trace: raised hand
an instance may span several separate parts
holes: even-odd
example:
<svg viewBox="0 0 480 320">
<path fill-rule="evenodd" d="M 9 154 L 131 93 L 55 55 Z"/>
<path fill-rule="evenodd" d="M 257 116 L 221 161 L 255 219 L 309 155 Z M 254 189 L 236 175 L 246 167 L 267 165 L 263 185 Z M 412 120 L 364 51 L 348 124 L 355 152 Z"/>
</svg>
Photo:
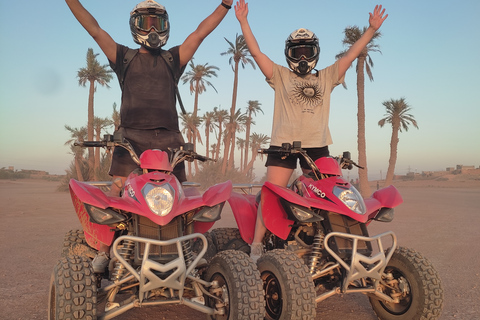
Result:
<svg viewBox="0 0 480 320">
<path fill-rule="evenodd" d="M 239 22 L 246 20 L 247 19 L 248 11 L 248 3 L 245 2 L 245 0 L 238 0 L 235 6 L 235 14 Z"/>
<path fill-rule="evenodd" d="M 382 5 L 376 5 L 374 11 L 374 13 L 369 13 L 369 21 L 370 27 L 375 28 L 373 29 L 378 30 L 380 28 L 384 21 L 388 16 L 388 14 L 384 15 L 385 11 L 385 9 L 382 10 Z"/>
</svg>

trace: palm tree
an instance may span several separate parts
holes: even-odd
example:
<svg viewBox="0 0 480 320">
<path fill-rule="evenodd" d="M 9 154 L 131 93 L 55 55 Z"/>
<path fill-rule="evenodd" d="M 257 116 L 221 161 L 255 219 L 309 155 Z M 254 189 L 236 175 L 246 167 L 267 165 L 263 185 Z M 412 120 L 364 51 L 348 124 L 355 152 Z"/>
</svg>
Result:
<svg viewBox="0 0 480 320">
<path fill-rule="evenodd" d="M 224 135 L 223 132 L 223 127 L 226 121 L 228 116 L 228 112 L 225 110 L 214 107 L 213 114 L 214 112 L 214 120 L 216 123 L 216 127 L 218 128 L 217 143 L 216 142 L 215 157 L 213 157 L 217 160 L 219 159 L 221 140 Z"/>
<path fill-rule="evenodd" d="M 247 174 L 251 179 L 252 173 L 252 171 L 254 163 L 258 154 L 257 150 L 263 146 L 269 143 L 270 139 L 270 137 L 269 137 L 264 134 L 253 133 L 250 137 L 250 147 L 252 152 L 252 156 L 250 161 L 246 167 L 244 168 L 244 172 L 247 172 Z"/>
<path fill-rule="evenodd" d="M 245 114 L 242 114 L 240 109 L 239 109 L 235 112 L 233 120 L 229 117 L 228 126 L 229 124 L 230 131 L 230 135 L 233 135 L 233 141 L 235 141 L 236 136 L 236 132 L 241 132 L 245 129 L 246 118 Z M 231 143 L 230 154 L 228 158 L 228 163 L 227 170 L 232 170 L 234 167 L 234 161 L 235 143 Z"/>
<path fill-rule="evenodd" d="M 213 76 L 217 77 L 215 70 L 219 70 L 219 68 L 215 66 L 209 66 L 208 63 L 201 65 L 195 65 L 192 58 L 189 65 L 191 70 L 187 72 L 182 76 L 183 84 L 190 82 L 190 93 L 196 92 L 195 93 L 194 107 L 193 116 L 196 117 L 198 112 L 198 96 L 206 91 L 206 85 L 210 86 L 217 92 L 216 88 L 205 78 L 210 78 Z"/>
<path fill-rule="evenodd" d="M 256 123 L 252 120 L 252 114 L 256 115 L 259 111 L 263 113 L 263 111 L 260 106 L 262 104 L 257 101 L 259 100 L 249 100 L 247 110 L 246 131 L 245 148 L 245 152 L 243 168 L 245 169 L 247 166 L 248 157 L 249 145 L 250 133 L 251 125 Z"/>
<path fill-rule="evenodd" d="M 192 113 L 183 114 L 183 112 L 180 116 L 182 123 L 183 128 L 182 133 L 186 134 L 188 142 L 193 143 L 194 151 L 197 149 L 194 142 L 197 138 L 201 143 L 201 136 L 198 127 L 202 121 L 199 117 L 195 117 Z M 191 162 L 188 162 L 188 179 L 192 178 Z M 198 171 L 198 165 L 195 160 L 195 167 L 197 173 Z"/>
<path fill-rule="evenodd" d="M 211 112 L 206 112 L 201 119 L 203 123 L 205 128 L 206 146 L 206 157 L 209 157 L 209 146 L 210 148 L 209 141 L 209 136 L 213 131 L 215 126 L 214 119 L 214 113 L 213 111 Z M 212 152 L 212 157 L 214 157 L 213 154 L 213 149 Z"/>
<path fill-rule="evenodd" d="M 85 87 L 87 82 L 89 82 L 88 112 L 87 133 L 87 139 L 92 141 L 94 137 L 94 128 L 93 124 L 94 118 L 94 94 L 96 89 L 95 82 L 99 83 L 102 86 L 109 88 L 108 84 L 112 78 L 111 72 L 113 72 L 108 65 L 100 65 L 96 58 L 99 54 L 94 54 L 93 49 L 89 47 L 86 58 L 87 66 L 84 68 L 79 69 L 77 74 L 79 85 Z M 93 169 L 94 167 L 94 148 L 88 148 L 89 154 L 88 159 L 90 172 L 89 177 L 90 181 L 94 175 Z"/>
<path fill-rule="evenodd" d="M 74 157 L 75 169 L 78 181 L 84 181 L 82 172 L 83 160 L 84 148 L 74 145 L 74 142 L 79 141 L 84 141 L 87 136 L 87 128 L 85 127 L 77 128 L 73 128 L 65 124 L 65 129 L 69 131 L 71 139 L 66 141 L 64 145 L 70 145 L 71 150 Z"/>
<path fill-rule="evenodd" d="M 230 111 L 230 122 L 226 129 L 227 133 L 225 141 L 225 149 L 223 162 L 222 167 L 222 173 L 225 174 L 227 166 L 227 162 L 230 163 L 228 156 L 228 151 L 230 147 L 230 144 L 235 145 L 235 131 L 234 126 L 231 122 L 235 118 L 236 108 L 236 104 L 238 84 L 238 67 L 240 63 L 244 69 L 246 64 L 250 64 L 255 70 L 255 65 L 252 59 L 249 58 L 250 54 L 243 35 L 236 34 L 235 44 L 224 38 L 228 42 L 229 46 L 228 50 L 220 54 L 223 55 L 230 55 L 229 64 L 232 65 L 232 69 L 234 73 L 234 81 L 232 97 L 232 103 Z M 233 158 L 231 161 L 233 162 Z"/>
<path fill-rule="evenodd" d="M 239 169 L 241 172 L 244 167 L 244 158 L 243 160 L 244 154 L 244 149 L 246 144 L 246 140 L 238 137 L 236 139 L 236 144 L 238 148 L 240 151 L 241 158 L 240 161 L 240 165 Z M 246 164 L 246 161 L 245 162 Z"/>
<path fill-rule="evenodd" d="M 104 118 L 94 117 L 94 123 L 93 121 L 94 127 L 96 140 L 98 141 L 102 140 L 101 134 L 102 130 L 111 126 L 115 123 L 112 119 Z M 100 156 L 101 150 L 100 148 L 96 148 L 95 152 L 94 165 L 94 180 L 98 180 L 99 175 L 98 175 L 100 168 Z"/>
<path fill-rule="evenodd" d="M 112 122 L 113 120 L 114 130 L 118 130 L 118 129 L 120 125 L 120 112 L 115 108 L 117 107 L 116 103 L 113 103 Z"/>
<path fill-rule="evenodd" d="M 402 130 L 408 131 L 408 127 L 410 124 L 418 129 L 417 121 L 414 118 L 414 116 L 408 113 L 411 109 L 404 98 L 397 100 L 392 99 L 387 101 L 382 102 L 386 109 L 385 117 L 378 122 L 379 127 L 383 127 L 387 123 L 392 124 L 392 135 L 390 145 L 390 155 L 388 168 L 385 183 L 385 187 L 391 184 L 393 180 L 395 167 L 397 158 L 397 154 L 399 138 L 398 135 Z"/>
<path fill-rule="evenodd" d="M 377 30 L 370 41 L 357 58 L 357 63 L 356 67 L 357 75 L 357 87 L 358 109 L 357 117 L 358 127 L 357 140 L 359 157 L 358 164 L 365 169 L 359 170 L 360 193 L 365 197 L 371 195 L 371 189 L 368 180 L 368 176 L 366 150 L 365 125 L 365 99 L 364 94 L 365 80 L 364 71 L 365 69 L 370 80 L 373 81 L 373 77 L 371 68 L 373 67 L 373 62 L 370 56 L 370 52 L 381 52 L 378 45 L 373 42 L 381 36 L 381 33 Z M 367 29 L 367 27 L 364 27 L 362 32 L 356 25 L 352 27 L 347 27 L 344 31 L 345 37 L 343 40 L 343 44 L 348 48 L 335 56 L 337 59 L 345 55 L 348 50 L 356 41 L 360 39 Z"/>
</svg>

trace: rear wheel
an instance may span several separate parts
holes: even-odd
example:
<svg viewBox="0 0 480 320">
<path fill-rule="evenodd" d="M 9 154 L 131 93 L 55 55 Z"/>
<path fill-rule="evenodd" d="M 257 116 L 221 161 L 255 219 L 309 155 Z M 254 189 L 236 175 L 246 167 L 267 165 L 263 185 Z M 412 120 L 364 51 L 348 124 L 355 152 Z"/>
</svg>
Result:
<svg viewBox="0 0 480 320">
<path fill-rule="evenodd" d="M 216 296 L 218 299 L 206 296 L 207 305 L 218 310 L 220 309 L 223 303 L 224 315 L 209 315 L 207 319 L 224 320 L 260 320 L 264 318 L 264 298 L 261 279 L 256 266 L 250 258 L 243 252 L 231 250 L 227 250 L 218 253 L 212 260 L 205 274 L 205 281 L 218 281 L 219 288 L 211 288 L 210 293 Z"/>
<path fill-rule="evenodd" d="M 396 295 L 400 296 L 400 303 L 392 303 L 380 300 L 375 296 L 370 297 L 370 302 L 379 319 L 384 320 L 414 320 L 418 319 L 427 320 L 439 319 L 443 305 L 443 290 L 440 279 L 438 274 L 430 262 L 419 253 L 412 249 L 399 247 L 395 252 L 389 262 L 385 270 L 385 274 L 391 274 L 392 277 L 385 280 L 389 283 L 383 287 L 383 292 L 389 296 Z"/>
<path fill-rule="evenodd" d="M 250 247 L 242 238 L 238 229 L 234 228 L 218 228 L 211 231 L 213 240 L 218 251 L 231 250 L 236 250 L 244 252 L 250 255 Z"/>
<path fill-rule="evenodd" d="M 258 261 L 258 267 L 264 285 L 266 309 L 265 319 L 274 320 L 314 319 L 316 313 L 315 290 L 313 281 L 306 266 L 300 258 L 293 252 L 284 250 L 277 249 L 265 253 Z"/>
<path fill-rule="evenodd" d="M 96 311 L 97 299 L 97 292 L 95 282 L 95 277 L 90 263 L 86 257 L 72 255 L 60 259 L 55 266 L 51 276 L 48 303 L 48 320 L 71 319 L 84 319 L 93 320 L 97 319 Z"/>
</svg>

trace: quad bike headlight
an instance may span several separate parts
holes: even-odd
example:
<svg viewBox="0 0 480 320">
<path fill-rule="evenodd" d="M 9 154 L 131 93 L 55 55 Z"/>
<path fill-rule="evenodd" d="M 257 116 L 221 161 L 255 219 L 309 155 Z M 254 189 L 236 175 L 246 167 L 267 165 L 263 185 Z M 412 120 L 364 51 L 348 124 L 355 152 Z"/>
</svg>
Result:
<svg viewBox="0 0 480 320">
<path fill-rule="evenodd" d="M 358 191 L 353 187 L 348 189 L 340 188 L 336 186 L 333 191 L 334 194 L 351 210 L 358 214 L 364 215 L 366 213 L 366 209 L 364 201 L 362 197 Z"/>
<path fill-rule="evenodd" d="M 109 208 L 104 209 L 93 206 L 86 204 L 85 203 L 85 207 L 90 217 L 90 221 L 101 225 L 107 225 L 117 223 L 125 220 L 125 217 L 122 215 Z"/>
<path fill-rule="evenodd" d="M 299 221 L 303 223 L 310 222 L 314 222 L 323 220 L 324 219 L 309 208 L 297 205 L 289 202 L 283 199 L 279 199 L 282 205 L 290 219 Z"/>
<path fill-rule="evenodd" d="M 168 214 L 172 209 L 174 202 L 174 190 L 168 183 L 160 186 L 152 184 L 146 184 L 142 191 L 143 196 L 149 207 L 151 211 L 155 214 L 159 216 L 164 216 Z"/>
<path fill-rule="evenodd" d="M 219 220 L 221 216 L 222 209 L 224 205 L 224 202 L 221 203 L 216 205 L 212 207 L 205 207 L 198 211 L 193 218 L 194 221 L 205 222 L 211 222 Z"/>
</svg>

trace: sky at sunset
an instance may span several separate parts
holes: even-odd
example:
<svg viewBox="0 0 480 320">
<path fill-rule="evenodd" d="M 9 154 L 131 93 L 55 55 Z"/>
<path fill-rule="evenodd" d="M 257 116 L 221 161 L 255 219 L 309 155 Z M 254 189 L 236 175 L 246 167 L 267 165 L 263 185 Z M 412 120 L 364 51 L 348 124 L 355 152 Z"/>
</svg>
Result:
<svg viewBox="0 0 480 320">
<path fill-rule="evenodd" d="M 478 96 L 480 85 L 480 0 L 448 1 L 385 0 L 382 4 L 389 15 L 381 29 L 382 37 L 376 41 L 382 53 L 372 53 L 374 82 L 365 81 L 367 159 L 370 179 L 377 179 L 386 174 L 390 150 L 391 126 L 378 127 L 378 122 L 385 114 L 384 100 L 405 98 L 419 126 L 400 133 L 396 174 L 444 169 L 458 164 L 480 166 L 480 104 Z M 64 1 L 45 0 L 41 1 L 0 1 L 0 160 L 0 168 L 13 166 L 17 169 L 45 170 L 52 174 L 63 174 L 73 158 L 65 142 L 71 138 L 64 126 L 79 127 L 86 126 L 88 87 L 78 86 L 77 71 L 86 66 L 87 49 L 92 47 L 102 65 L 109 63 L 98 46 L 76 20 Z M 317 69 L 327 67 L 335 62 L 335 55 L 345 49 L 342 44 L 345 27 L 356 25 L 361 28 L 368 25 L 368 13 L 373 12 L 376 2 L 365 0 L 323 1 L 289 1 L 251 0 L 249 4 L 249 22 L 261 48 L 274 62 L 286 66 L 283 50 L 286 37 L 295 29 L 303 27 L 314 31 L 320 40 L 321 53 Z M 207 64 L 219 67 L 218 77 L 208 79 L 219 93 L 210 87 L 199 98 L 200 115 L 216 107 L 230 109 L 233 84 L 233 73 L 228 56 L 221 56 L 229 47 L 224 37 L 232 42 L 241 31 L 232 9 L 221 24 L 202 44 L 194 57 L 195 64 Z M 330 119 L 330 128 L 333 140 L 330 150 L 334 156 L 351 150 L 353 159 L 357 160 L 357 105 L 355 68 L 347 70 L 346 82 L 348 89 L 338 86 L 332 93 Z M 252 131 L 270 136 L 273 113 L 273 92 L 259 69 L 247 65 L 239 74 L 238 107 L 245 111 L 248 100 L 258 100 L 264 113 L 257 116 Z M 162 0 L 170 16 L 171 32 L 166 48 L 179 44 L 216 8 L 221 0 Z M 83 4 L 116 42 L 135 48 L 128 25 L 129 13 L 138 0 L 82 0 Z M 103 118 L 111 116 L 114 102 L 120 107 L 120 89 L 116 77 L 110 83 L 110 88 L 97 86 L 95 97 L 95 115 Z M 187 111 L 193 111 L 193 99 L 188 84 L 178 86 Z M 262 170 L 263 162 L 256 161 L 257 171 Z M 349 174 L 356 175 L 356 169 Z"/>
</svg>

